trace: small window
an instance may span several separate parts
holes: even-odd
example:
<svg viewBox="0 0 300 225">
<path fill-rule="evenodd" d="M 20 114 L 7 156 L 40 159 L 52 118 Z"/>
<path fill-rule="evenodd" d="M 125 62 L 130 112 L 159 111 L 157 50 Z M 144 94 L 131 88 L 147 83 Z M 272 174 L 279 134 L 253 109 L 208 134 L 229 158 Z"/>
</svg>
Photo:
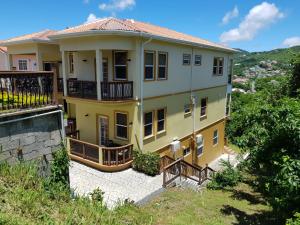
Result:
<svg viewBox="0 0 300 225">
<path fill-rule="evenodd" d="M 167 79 L 168 61 L 168 55 L 167 53 L 159 52 L 158 55 L 158 75 L 157 79 L 159 80 L 163 80 Z"/>
<path fill-rule="evenodd" d="M 117 80 L 127 80 L 127 52 L 125 51 L 115 51 L 114 54 L 114 79 Z"/>
<path fill-rule="evenodd" d="M 145 58 L 144 79 L 147 80 L 154 80 L 155 66 L 155 52 L 146 51 L 145 54 Z"/>
<path fill-rule="evenodd" d="M 224 59 L 223 57 L 216 57 L 214 58 L 213 69 L 213 75 L 223 75 Z"/>
<path fill-rule="evenodd" d="M 198 157 L 203 154 L 204 143 L 204 139 L 202 139 L 202 140 L 199 144 L 198 142 L 197 149 L 197 155 Z"/>
<path fill-rule="evenodd" d="M 189 154 L 190 154 L 191 150 L 190 151 L 190 147 L 188 147 L 184 149 L 183 152 L 183 156 L 185 156 Z"/>
<path fill-rule="evenodd" d="M 152 136 L 153 134 L 153 112 L 146 112 L 148 113 L 144 113 L 144 137 Z"/>
<path fill-rule="evenodd" d="M 157 132 L 161 132 L 165 131 L 165 124 L 166 110 L 164 109 L 161 109 L 157 110 Z"/>
<path fill-rule="evenodd" d="M 72 74 L 74 73 L 74 54 L 73 53 L 69 53 L 69 73 Z"/>
<path fill-rule="evenodd" d="M 191 113 L 191 105 L 189 104 L 185 104 L 184 107 L 184 113 L 187 114 Z"/>
<path fill-rule="evenodd" d="M 191 58 L 191 54 L 183 54 L 183 65 L 190 65 Z"/>
<path fill-rule="evenodd" d="M 219 136 L 218 135 L 218 130 L 215 130 L 213 134 L 213 145 L 217 145 L 218 143 Z"/>
<path fill-rule="evenodd" d="M 124 139 L 128 139 L 128 127 L 127 114 L 125 113 L 121 113 L 117 112 L 116 115 L 116 122 L 115 126 L 116 132 L 116 137 L 119 138 Z"/>
<path fill-rule="evenodd" d="M 201 110 L 200 115 L 201 117 L 206 116 L 207 110 L 207 98 L 202 98 L 201 101 Z"/>
<path fill-rule="evenodd" d="M 18 60 L 18 66 L 20 71 L 27 71 L 28 69 L 27 64 L 27 60 Z"/>
<path fill-rule="evenodd" d="M 202 63 L 202 56 L 200 55 L 195 55 L 195 60 L 194 64 L 197 66 L 200 66 Z"/>
<path fill-rule="evenodd" d="M 229 72 L 228 70 L 228 84 L 231 84 L 232 82 L 233 67 L 233 59 L 230 59 L 229 63 L 230 63 L 229 67 L 228 68 Z"/>
</svg>

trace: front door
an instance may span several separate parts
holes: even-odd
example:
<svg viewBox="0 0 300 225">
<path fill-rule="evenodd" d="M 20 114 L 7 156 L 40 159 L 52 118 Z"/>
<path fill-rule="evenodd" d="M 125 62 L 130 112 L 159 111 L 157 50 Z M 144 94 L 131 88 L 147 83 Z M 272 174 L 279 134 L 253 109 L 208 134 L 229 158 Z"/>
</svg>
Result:
<svg viewBox="0 0 300 225">
<path fill-rule="evenodd" d="M 104 116 L 98 116 L 98 136 L 99 144 L 100 146 L 104 146 L 107 145 L 108 141 L 109 138 L 107 137 L 109 136 L 108 133 L 108 131 L 109 127 L 108 129 L 109 124 L 108 121 L 108 117 Z"/>
</svg>

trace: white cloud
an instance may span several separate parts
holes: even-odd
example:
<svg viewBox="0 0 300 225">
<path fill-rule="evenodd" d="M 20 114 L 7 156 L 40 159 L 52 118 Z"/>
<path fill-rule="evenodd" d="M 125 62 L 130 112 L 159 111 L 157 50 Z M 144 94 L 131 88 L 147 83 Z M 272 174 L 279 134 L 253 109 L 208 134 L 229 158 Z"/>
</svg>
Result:
<svg viewBox="0 0 300 225">
<path fill-rule="evenodd" d="M 230 30 L 221 34 L 220 39 L 221 42 L 228 42 L 241 41 L 252 40 L 258 33 L 258 32 L 267 27 L 271 24 L 275 22 L 279 19 L 284 17 L 284 14 L 277 8 L 275 4 L 273 4 L 266 2 L 260 4 L 253 7 L 239 25 L 238 27 Z"/>
<path fill-rule="evenodd" d="M 85 4 L 88 4 L 89 2 L 89 0 L 83 0 L 84 5 Z"/>
<path fill-rule="evenodd" d="M 235 6 L 233 10 L 226 13 L 222 20 L 222 24 L 224 25 L 229 23 L 230 20 L 235 18 L 239 16 L 239 11 L 237 6 Z"/>
<path fill-rule="evenodd" d="M 294 36 L 296 37 L 291 37 L 284 40 L 282 44 L 285 46 L 291 47 L 300 45 L 300 36 L 298 37 Z"/>
<path fill-rule="evenodd" d="M 98 19 L 95 14 L 91 13 L 90 13 L 85 23 L 89 23 L 94 21 Z"/>
<path fill-rule="evenodd" d="M 101 10 L 114 11 L 120 11 L 125 10 L 125 9 L 134 7 L 136 3 L 135 0 L 110 0 L 110 2 L 108 3 L 103 3 L 99 5 L 99 7 Z"/>
</svg>

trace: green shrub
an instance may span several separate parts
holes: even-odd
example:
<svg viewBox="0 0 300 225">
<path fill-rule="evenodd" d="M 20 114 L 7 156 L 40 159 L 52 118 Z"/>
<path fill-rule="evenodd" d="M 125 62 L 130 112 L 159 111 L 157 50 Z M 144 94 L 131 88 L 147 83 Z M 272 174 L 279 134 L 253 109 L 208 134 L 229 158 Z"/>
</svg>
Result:
<svg viewBox="0 0 300 225">
<path fill-rule="evenodd" d="M 104 192 L 99 188 L 95 189 L 92 193 L 90 193 L 91 198 L 93 202 L 100 203 L 101 205 L 103 204 L 104 196 Z"/>
<path fill-rule="evenodd" d="M 287 220 L 286 225 L 300 225 L 300 213 L 297 212 L 294 216 L 294 218 L 291 218 Z"/>
<path fill-rule="evenodd" d="M 207 188 L 216 190 L 221 189 L 229 188 L 229 189 L 237 185 L 241 180 L 241 176 L 240 172 L 231 165 L 229 161 L 224 161 L 224 160 L 220 162 L 224 168 L 223 170 L 216 173 L 214 175 L 211 182 L 206 186 L 209 187 Z"/>
<path fill-rule="evenodd" d="M 138 170 L 136 171 L 142 172 L 148 175 L 153 176 L 159 174 L 159 164 L 160 158 L 158 154 L 154 153 L 143 153 L 139 151 L 134 151 L 133 164 L 133 169 Z"/>
</svg>

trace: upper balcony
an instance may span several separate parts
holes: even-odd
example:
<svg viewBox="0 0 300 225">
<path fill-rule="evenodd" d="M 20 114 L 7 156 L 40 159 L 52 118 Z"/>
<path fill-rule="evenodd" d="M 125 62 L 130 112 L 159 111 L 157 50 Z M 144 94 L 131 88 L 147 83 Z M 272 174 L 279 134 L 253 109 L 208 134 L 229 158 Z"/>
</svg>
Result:
<svg viewBox="0 0 300 225">
<path fill-rule="evenodd" d="M 106 101 L 115 101 L 132 100 L 134 97 L 134 90 L 133 81 L 130 81 L 132 73 L 132 71 L 135 67 L 131 65 L 131 55 L 130 51 L 120 50 L 121 51 L 113 50 L 97 50 L 93 51 L 85 51 L 63 52 L 64 77 L 58 80 L 58 90 L 63 91 L 65 96 L 70 97 Z"/>
</svg>

